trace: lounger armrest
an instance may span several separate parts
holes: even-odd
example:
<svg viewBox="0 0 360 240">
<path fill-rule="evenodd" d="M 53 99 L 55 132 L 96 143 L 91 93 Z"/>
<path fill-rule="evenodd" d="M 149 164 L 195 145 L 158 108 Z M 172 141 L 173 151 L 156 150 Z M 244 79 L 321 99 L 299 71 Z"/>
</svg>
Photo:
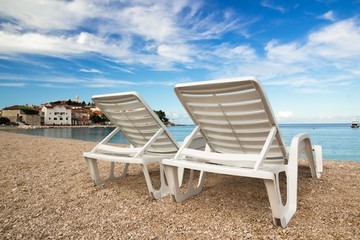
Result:
<svg viewBox="0 0 360 240">
<path fill-rule="evenodd" d="M 142 149 L 140 148 L 126 148 L 114 146 L 106 145 L 100 145 L 96 150 L 96 152 L 101 152 L 113 154 L 129 155 L 133 155 L 140 151 Z"/>
<path fill-rule="evenodd" d="M 289 163 L 295 159 L 297 162 L 297 157 L 305 151 L 305 142 L 307 142 L 311 145 L 309 134 L 305 133 L 301 133 L 296 135 L 292 138 L 291 144 L 289 150 Z"/>
<path fill-rule="evenodd" d="M 297 169 L 297 164 L 298 156 L 303 153 L 305 153 L 310 166 L 311 172 L 313 178 L 320 178 L 322 170 L 322 156 L 321 147 L 316 147 L 317 152 L 315 154 L 315 158 L 313 152 L 314 149 L 311 143 L 310 137 L 309 134 L 303 133 L 302 133 L 293 137 L 290 148 L 289 153 L 289 167 L 291 168 L 296 166 Z"/>
</svg>

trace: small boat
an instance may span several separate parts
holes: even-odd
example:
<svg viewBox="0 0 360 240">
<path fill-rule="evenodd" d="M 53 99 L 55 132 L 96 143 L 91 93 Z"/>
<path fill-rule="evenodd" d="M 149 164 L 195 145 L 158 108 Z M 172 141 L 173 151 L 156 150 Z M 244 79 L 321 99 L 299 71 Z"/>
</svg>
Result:
<svg viewBox="0 0 360 240">
<path fill-rule="evenodd" d="M 359 128 L 359 121 L 352 121 L 351 129 L 352 128 Z"/>
</svg>

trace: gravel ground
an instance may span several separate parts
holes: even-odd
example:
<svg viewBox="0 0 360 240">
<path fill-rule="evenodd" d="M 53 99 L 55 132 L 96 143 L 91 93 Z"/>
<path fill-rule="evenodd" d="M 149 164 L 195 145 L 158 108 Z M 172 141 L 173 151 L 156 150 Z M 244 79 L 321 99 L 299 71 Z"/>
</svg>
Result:
<svg viewBox="0 0 360 240">
<path fill-rule="evenodd" d="M 306 164 L 301 162 L 299 167 L 298 208 L 297 212 L 286 229 L 274 226 L 265 187 L 261 180 L 211 174 L 207 174 L 203 191 L 198 195 L 181 203 L 173 202 L 169 196 L 159 200 L 153 200 L 149 197 L 141 168 L 136 165 L 131 167 L 129 175 L 120 181 L 107 183 L 100 186 L 94 186 L 89 175 L 86 163 L 82 156 L 83 151 L 90 151 L 97 143 L 74 140 L 49 138 L 4 132 L 0 131 L 0 239 L 7 239 L 97 239 L 316 239 L 360 239 L 360 163 L 348 162 L 324 161 L 324 172 L 321 180 L 312 179 Z M 155 165 L 150 173 L 155 177 L 159 174 Z M 102 171 L 109 166 L 102 165 Z"/>
</svg>

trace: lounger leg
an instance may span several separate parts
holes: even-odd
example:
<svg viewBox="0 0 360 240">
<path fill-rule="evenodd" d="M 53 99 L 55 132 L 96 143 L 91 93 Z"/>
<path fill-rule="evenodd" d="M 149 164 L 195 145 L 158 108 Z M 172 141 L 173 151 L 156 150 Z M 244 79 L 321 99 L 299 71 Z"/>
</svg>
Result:
<svg viewBox="0 0 360 240">
<path fill-rule="evenodd" d="M 111 162 L 111 167 L 109 175 L 110 176 L 106 179 L 102 179 L 99 174 L 98 164 L 97 163 L 97 159 L 89 158 L 85 158 L 87 162 L 88 167 L 90 172 L 91 177 L 94 182 L 94 185 L 99 185 L 104 183 L 108 181 L 119 179 L 123 177 L 127 174 L 129 164 L 127 162 L 125 165 L 120 175 L 119 176 L 115 176 L 115 163 L 113 162 Z"/>
<path fill-rule="evenodd" d="M 283 206 L 281 198 L 281 196 L 279 196 L 280 191 L 277 177 L 275 180 L 264 180 L 265 185 L 266 187 L 269 200 L 272 212 L 273 218 L 273 222 L 275 226 L 280 226 L 281 224 L 281 214 Z"/>
<path fill-rule="evenodd" d="M 323 164 L 322 147 L 320 145 L 317 145 L 313 146 L 314 156 L 315 154 L 315 160 L 316 176 L 318 178 L 320 178 L 323 171 Z"/>
<path fill-rule="evenodd" d="M 159 199 L 169 194 L 169 188 L 166 184 L 164 174 L 163 164 L 160 164 L 160 181 L 161 185 L 159 189 L 157 190 L 154 188 L 149 174 L 148 168 L 146 164 L 142 164 L 142 167 L 146 182 L 147 186 L 150 196 L 154 199 Z"/>
<path fill-rule="evenodd" d="M 194 189 L 193 185 L 194 175 L 194 170 L 190 170 L 190 174 L 189 185 L 187 191 L 183 194 L 180 189 L 181 185 L 179 183 L 178 171 L 178 167 L 165 165 L 164 167 L 167 180 L 168 181 L 170 194 L 171 194 L 174 201 L 180 202 L 185 200 L 201 192 L 201 191 L 203 187 L 204 183 L 205 172 L 201 171 L 200 174 L 197 186 Z"/>
<path fill-rule="evenodd" d="M 280 192 L 279 173 L 274 173 L 274 180 L 264 180 L 266 186 L 271 207 L 273 215 L 274 224 L 283 226 L 281 227 L 286 227 L 292 217 L 295 213 L 297 208 L 297 196 L 298 174 L 298 158 L 301 153 L 305 153 L 310 166 L 311 173 L 313 178 L 319 178 L 322 171 L 322 156 L 321 147 L 315 147 L 315 158 L 314 160 L 313 150 L 309 136 L 307 134 L 303 134 L 294 137 L 292 141 L 290 150 L 289 155 L 289 159 L 287 167 L 285 171 L 286 176 L 287 188 L 287 201 L 285 205 L 283 205 Z"/>
<path fill-rule="evenodd" d="M 270 180 L 268 179 L 264 180 L 267 191 L 270 204 L 272 211 L 274 225 L 279 226 L 286 227 L 296 211 L 297 205 L 297 166 L 291 167 L 285 171 L 286 176 L 287 194 L 287 201 L 285 205 L 283 204 L 280 189 L 280 184 L 279 173 L 274 174 L 274 180 Z"/>
</svg>

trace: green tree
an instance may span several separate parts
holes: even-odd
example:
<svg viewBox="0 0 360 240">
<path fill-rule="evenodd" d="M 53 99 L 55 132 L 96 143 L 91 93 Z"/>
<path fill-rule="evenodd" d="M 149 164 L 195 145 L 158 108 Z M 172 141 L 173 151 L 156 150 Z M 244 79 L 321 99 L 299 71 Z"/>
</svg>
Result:
<svg viewBox="0 0 360 240">
<path fill-rule="evenodd" d="M 101 121 L 101 117 L 99 115 L 95 114 L 91 114 L 90 116 L 90 120 L 94 123 L 99 123 Z"/>
<path fill-rule="evenodd" d="M 94 123 L 104 123 L 108 121 L 109 121 L 107 117 L 104 114 L 100 115 L 95 114 L 91 114 L 90 116 L 90 120 Z"/>
<path fill-rule="evenodd" d="M 5 124 L 10 123 L 10 120 L 8 118 L 4 117 L 0 117 L 0 124 Z"/>
<path fill-rule="evenodd" d="M 158 116 L 163 123 L 167 123 L 169 120 L 166 116 L 165 112 L 161 110 L 158 111 L 154 110 L 154 111 Z"/>
<path fill-rule="evenodd" d="M 7 107 L 3 109 L 6 110 L 20 110 L 24 112 L 25 114 L 34 115 L 38 114 L 39 112 L 40 111 L 33 109 L 35 108 L 31 108 L 26 106 L 21 106 L 15 105 L 17 106 Z"/>
</svg>

